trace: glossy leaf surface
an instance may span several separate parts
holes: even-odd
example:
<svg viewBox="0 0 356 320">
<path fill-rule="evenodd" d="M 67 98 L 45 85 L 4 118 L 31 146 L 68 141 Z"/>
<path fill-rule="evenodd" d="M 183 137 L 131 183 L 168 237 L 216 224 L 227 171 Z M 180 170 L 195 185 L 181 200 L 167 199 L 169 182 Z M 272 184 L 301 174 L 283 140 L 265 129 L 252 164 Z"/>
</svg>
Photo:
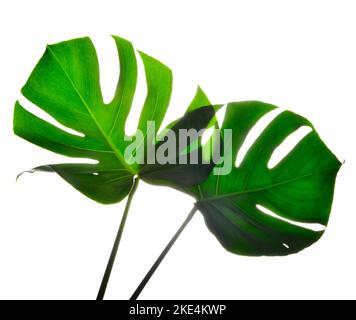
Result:
<svg viewBox="0 0 356 320">
<path fill-rule="evenodd" d="M 238 103 L 230 103 L 227 108 L 222 128 L 222 135 L 225 129 L 232 129 L 232 140 L 231 147 L 226 149 L 225 154 L 232 157 L 233 165 L 231 173 L 224 175 L 210 174 L 210 177 L 197 188 L 191 188 L 190 192 L 197 198 L 197 206 L 204 216 L 207 226 L 225 248 L 233 253 L 252 256 L 267 255 L 286 255 L 300 251 L 318 240 L 325 231 L 315 230 L 314 226 L 327 226 L 332 203 L 335 179 L 341 164 L 322 141 L 310 122 L 304 118 L 289 111 L 282 112 L 268 125 L 247 152 L 240 166 L 235 166 L 235 159 L 248 133 L 258 120 L 276 107 L 262 102 L 242 102 Z M 313 129 L 276 166 L 270 169 L 267 165 L 274 150 L 291 134 L 303 126 L 308 126 Z"/>
<path fill-rule="evenodd" d="M 48 46 L 45 52 L 22 89 L 23 96 L 42 109 L 62 125 L 73 130 L 79 134 L 70 133 L 55 126 L 29 112 L 17 102 L 15 107 L 14 122 L 14 130 L 17 135 L 37 145 L 59 154 L 71 157 L 96 160 L 97 164 L 82 163 L 78 164 L 58 164 L 42 166 L 35 169 L 41 171 L 54 171 L 79 191 L 92 199 L 105 204 L 115 203 L 124 198 L 131 189 L 134 176 L 140 174 L 146 163 L 132 163 L 125 158 L 125 150 L 131 141 L 125 134 L 125 123 L 130 111 L 136 88 L 137 74 L 137 64 L 135 52 L 131 42 L 114 36 L 120 62 L 120 74 L 115 95 L 109 104 L 104 103 L 100 86 L 98 61 L 95 49 L 89 38 L 75 39 Z M 145 70 L 147 86 L 147 94 L 139 120 L 138 128 L 144 135 L 139 144 L 141 153 L 138 157 L 144 157 L 143 153 L 148 143 L 146 137 L 149 123 L 154 123 L 156 130 L 160 128 L 168 107 L 172 91 L 172 73 L 170 69 L 155 59 L 139 51 Z M 210 107 L 200 108 L 211 104 L 202 90 L 198 88 L 196 95 L 188 108 L 188 113 L 174 125 L 184 122 L 185 117 L 189 117 L 188 128 L 205 127 L 214 115 Z M 173 183 L 189 185 L 197 184 L 207 178 L 212 167 L 202 166 L 201 171 L 191 170 L 188 165 L 179 167 L 181 178 L 185 173 L 189 181 L 182 179 Z M 146 181 L 159 179 L 163 182 L 173 176 L 169 168 L 164 167 L 162 172 L 150 173 L 150 177 L 145 177 Z M 199 114 L 195 110 L 200 109 Z"/>
</svg>

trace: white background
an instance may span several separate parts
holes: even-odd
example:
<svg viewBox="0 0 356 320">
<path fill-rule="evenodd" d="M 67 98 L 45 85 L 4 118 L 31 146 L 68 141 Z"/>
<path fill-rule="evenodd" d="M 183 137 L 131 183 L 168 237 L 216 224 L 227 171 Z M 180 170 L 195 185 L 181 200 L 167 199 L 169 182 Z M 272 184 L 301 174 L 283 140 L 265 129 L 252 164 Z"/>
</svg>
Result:
<svg viewBox="0 0 356 320">
<path fill-rule="evenodd" d="M 296 255 L 280 258 L 248 258 L 227 253 L 207 229 L 200 214 L 195 217 L 142 294 L 142 299 L 271 299 L 356 298 L 355 168 L 356 154 L 355 142 L 356 70 L 356 1 L 329 0 L 267 1 L 191 1 L 103 1 L 13 1 L 1 1 L 0 10 L 1 49 L 0 54 L 0 139 L 1 143 L 0 206 L 0 299 L 95 299 L 125 203 L 103 207 L 84 197 L 55 175 L 47 174 L 26 175 L 15 185 L 15 177 L 20 171 L 44 164 L 68 160 L 19 139 L 12 134 L 12 111 L 22 86 L 45 49 L 45 44 L 87 35 L 96 39 L 107 97 L 113 93 L 112 86 L 117 75 L 117 64 L 108 35 L 115 34 L 131 40 L 137 48 L 163 61 L 173 69 L 175 77 L 174 92 L 168 118 L 173 119 L 182 114 L 194 92 L 196 83 L 200 84 L 214 103 L 245 100 L 263 100 L 294 111 L 310 119 L 330 148 L 345 163 L 338 176 L 330 224 L 323 238 L 313 246 Z M 107 299 L 124 299 L 129 297 L 145 273 L 192 207 L 192 199 L 171 189 L 155 187 L 141 183 L 133 204 L 126 229 L 106 295 Z M 144 80 L 140 77 L 140 93 L 135 101 L 136 119 L 131 115 L 129 126 L 134 127 L 144 95 Z"/>
</svg>

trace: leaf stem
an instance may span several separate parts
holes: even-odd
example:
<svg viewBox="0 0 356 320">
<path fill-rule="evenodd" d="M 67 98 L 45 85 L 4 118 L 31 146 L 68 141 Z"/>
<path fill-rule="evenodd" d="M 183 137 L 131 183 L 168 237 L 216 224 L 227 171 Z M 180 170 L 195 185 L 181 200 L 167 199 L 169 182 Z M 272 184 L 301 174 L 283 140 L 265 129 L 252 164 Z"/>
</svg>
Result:
<svg viewBox="0 0 356 320">
<path fill-rule="evenodd" d="M 121 239 L 124 230 L 130 207 L 132 199 L 134 195 L 137 188 L 139 182 L 139 178 L 136 177 L 128 197 L 123 216 L 122 217 L 119 229 L 112 249 L 110 257 L 108 261 L 107 265 L 101 284 L 97 297 L 97 300 L 103 300 L 107 286 L 111 273 L 115 260 Z"/>
<path fill-rule="evenodd" d="M 142 281 L 135 291 L 130 300 L 137 300 L 137 299 L 151 278 L 159 266 L 170 250 L 185 228 L 192 219 L 197 210 L 198 209 L 194 206 L 181 226 L 173 237 L 163 251 L 151 268 Z"/>
</svg>

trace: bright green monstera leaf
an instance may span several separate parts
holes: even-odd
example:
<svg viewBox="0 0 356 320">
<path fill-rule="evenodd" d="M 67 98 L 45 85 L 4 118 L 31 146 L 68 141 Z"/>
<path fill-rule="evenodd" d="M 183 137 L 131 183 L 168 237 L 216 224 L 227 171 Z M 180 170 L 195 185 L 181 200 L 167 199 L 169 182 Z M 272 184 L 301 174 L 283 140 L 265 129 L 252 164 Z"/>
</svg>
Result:
<svg viewBox="0 0 356 320">
<path fill-rule="evenodd" d="M 197 211 L 201 212 L 209 229 L 225 249 L 235 254 L 250 256 L 283 256 L 298 252 L 316 242 L 322 235 L 328 222 L 332 203 L 336 176 L 341 164 L 338 160 L 322 141 L 310 122 L 304 118 L 290 111 L 283 111 L 269 123 L 245 154 L 242 162 L 235 165 L 248 135 L 261 118 L 278 107 L 269 104 L 255 101 L 231 103 L 227 105 L 224 121 L 217 134 L 224 143 L 221 152 L 220 163 L 212 170 L 208 179 L 192 188 L 178 188 L 194 197 L 197 201 L 185 220 L 145 276 L 132 295 L 131 300 L 137 299 L 183 231 L 192 219 Z M 294 133 L 303 127 L 309 127 L 310 132 L 302 138 L 286 156 L 273 165 L 269 165 L 274 151 Z"/>
<path fill-rule="evenodd" d="M 133 137 L 125 136 L 125 125 L 135 93 L 137 77 L 137 66 L 135 50 L 129 41 L 114 36 L 120 62 L 120 75 L 115 95 L 109 104 L 104 103 L 100 87 L 98 61 L 95 49 L 89 38 L 76 39 L 49 46 L 22 89 L 23 95 L 62 125 L 79 133 L 70 133 L 32 114 L 17 102 L 15 107 L 14 130 L 17 135 L 37 145 L 62 155 L 83 159 L 83 163 L 46 165 L 33 169 L 41 171 L 54 171 L 79 191 L 92 199 L 105 204 L 115 203 L 129 195 L 120 226 L 98 295 L 98 300 L 103 298 L 123 231 L 131 201 L 140 178 L 152 184 L 166 185 L 183 191 L 196 198 L 196 204 L 186 220 L 151 269 L 134 294 L 134 299 L 138 296 L 198 208 L 203 215 L 209 229 L 227 250 L 236 254 L 252 256 L 271 256 L 295 253 L 309 246 L 319 239 L 324 231 L 311 228 L 316 225 L 325 227 L 328 222 L 333 196 L 335 179 L 341 164 L 322 141 L 309 121 L 289 111 L 282 112 L 268 125 L 247 152 L 241 164 L 235 167 L 235 160 L 249 132 L 261 118 L 277 107 L 261 102 L 228 103 L 224 121 L 216 136 L 211 137 L 207 145 L 203 145 L 200 134 L 185 144 L 174 144 L 175 163 L 152 163 L 146 159 L 146 153 L 149 149 L 162 147 L 172 132 L 176 135 L 182 129 L 200 131 L 216 124 L 215 113 L 221 106 L 212 106 L 200 87 L 183 117 L 171 123 L 162 134 L 152 136 L 152 125 L 158 131 L 168 108 L 172 89 L 172 74 L 169 68 L 146 54 L 139 52 L 145 71 L 147 86 L 147 94 L 139 120 L 137 131 L 144 134 L 136 142 L 137 150 L 128 157 L 126 152 L 132 145 Z M 291 134 L 303 126 L 311 127 L 311 131 L 274 167 L 267 166 L 274 151 Z M 198 163 L 179 161 L 188 154 L 197 155 Z M 220 151 L 222 163 L 217 165 L 214 151 Z M 224 169 L 230 160 L 233 169 L 226 173 Z M 97 164 L 88 164 L 85 159 L 95 160 Z M 211 141 L 213 148 L 205 148 Z M 134 157 L 143 161 L 131 161 Z"/>
<path fill-rule="evenodd" d="M 312 228 L 308 228 L 308 224 L 327 225 L 332 204 L 335 179 L 341 164 L 322 141 L 310 122 L 304 118 L 289 111 L 283 111 L 265 129 L 250 148 L 239 166 L 234 166 L 228 175 L 220 175 L 212 172 L 209 178 L 198 187 L 190 190 L 197 199 L 196 207 L 201 211 L 210 230 L 227 250 L 236 254 L 253 256 L 268 255 L 286 255 L 297 252 L 309 246 L 319 239 L 324 231 L 316 231 Z M 272 105 L 259 102 L 241 102 L 239 103 L 230 103 L 227 107 L 221 133 L 226 129 L 231 129 L 232 135 L 231 148 L 225 148 L 225 154 L 234 164 L 237 154 L 250 130 L 262 116 L 276 108 Z M 292 151 L 273 168 L 268 168 L 268 163 L 274 150 L 291 134 L 303 126 L 308 126 L 313 129 L 296 145 Z M 306 227 L 299 225 L 306 222 Z"/>
<path fill-rule="evenodd" d="M 74 187 L 87 196 L 101 203 L 108 204 L 118 202 L 130 192 L 135 175 L 140 175 L 143 168 L 149 176 L 144 179 L 149 182 L 158 179 L 163 182 L 171 180 L 179 186 L 190 186 L 201 182 L 207 178 L 212 168 L 212 165 L 202 166 L 197 170 L 188 164 L 171 167 L 160 166 L 160 170 L 153 172 L 143 164 L 132 163 L 125 158 L 125 150 L 131 142 L 125 134 L 125 123 L 129 113 L 135 92 L 137 77 L 137 63 L 134 49 L 131 43 L 121 38 L 114 36 L 120 62 L 120 75 L 115 95 L 109 104 L 104 103 L 100 86 L 98 61 L 95 49 L 89 38 L 75 39 L 48 46 L 43 56 L 33 71 L 22 90 L 23 96 L 46 112 L 61 124 L 80 133 L 77 135 L 69 133 L 31 114 L 17 102 L 15 107 L 14 122 L 14 132 L 19 136 L 37 145 L 62 155 L 78 158 L 87 158 L 96 160 L 98 164 L 88 164 L 83 160 L 83 164 L 58 164 L 42 166 L 35 169 L 41 171 L 54 171 Z M 160 127 L 168 107 L 172 90 L 172 74 L 170 69 L 155 59 L 139 51 L 145 70 L 147 86 L 147 96 L 139 119 L 138 130 L 144 133 L 144 138 L 137 144 L 141 145 L 142 157 L 147 146 L 146 132 L 149 132 L 148 124 L 153 122 L 157 131 Z M 184 117 L 175 122 L 173 126 L 200 129 L 206 127 L 214 116 L 214 108 L 207 106 L 211 103 L 199 87 L 197 92 Z"/>
</svg>

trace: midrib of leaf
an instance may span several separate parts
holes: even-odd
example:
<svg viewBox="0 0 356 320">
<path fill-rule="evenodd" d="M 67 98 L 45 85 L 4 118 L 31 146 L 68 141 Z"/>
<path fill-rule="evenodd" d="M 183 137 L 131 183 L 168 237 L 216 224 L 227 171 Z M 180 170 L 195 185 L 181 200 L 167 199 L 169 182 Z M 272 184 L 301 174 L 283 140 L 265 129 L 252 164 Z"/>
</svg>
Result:
<svg viewBox="0 0 356 320">
<path fill-rule="evenodd" d="M 240 196 L 252 193 L 259 192 L 270 189 L 286 184 L 297 181 L 301 179 L 327 171 L 339 168 L 339 166 L 335 166 L 321 170 L 315 171 L 296 177 L 281 181 L 277 183 L 262 187 L 254 189 L 246 190 L 238 192 L 229 193 L 227 194 L 210 197 L 203 199 L 202 199 L 198 202 L 211 202 L 235 196 Z"/>
<path fill-rule="evenodd" d="M 57 143 L 59 144 L 72 149 L 83 151 L 91 152 L 96 153 L 101 153 L 112 154 L 115 152 L 108 150 L 103 150 L 93 149 L 83 148 L 76 146 L 71 145 L 61 142 L 62 143 Z"/>
<path fill-rule="evenodd" d="M 127 169 L 127 171 L 134 175 L 137 173 L 125 162 L 125 161 L 123 156 L 118 149 L 117 149 L 112 141 L 109 136 L 108 137 L 98 121 L 87 103 L 81 94 L 71 78 L 66 71 L 62 65 L 60 61 L 56 55 L 53 51 L 49 45 L 47 48 L 65 75 L 67 77 L 73 88 L 82 102 L 86 109 L 92 119 L 105 140 L 106 142 L 113 151 L 116 156 L 121 164 Z"/>
<path fill-rule="evenodd" d="M 202 199 L 203 197 L 203 193 L 200 185 L 197 186 L 197 187 L 199 194 L 199 199 Z"/>
<path fill-rule="evenodd" d="M 127 179 L 128 178 L 133 176 L 131 175 L 122 175 L 124 176 L 120 176 L 115 178 L 107 179 L 96 183 L 100 185 L 101 184 L 109 184 L 120 181 L 121 180 Z"/>
<path fill-rule="evenodd" d="M 128 170 L 122 169 L 117 169 L 116 168 L 112 169 L 98 170 L 96 170 L 96 172 L 101 173 L 105 173 L 118 172 L 122 171 L 126 172 Z"/>
</svg>

